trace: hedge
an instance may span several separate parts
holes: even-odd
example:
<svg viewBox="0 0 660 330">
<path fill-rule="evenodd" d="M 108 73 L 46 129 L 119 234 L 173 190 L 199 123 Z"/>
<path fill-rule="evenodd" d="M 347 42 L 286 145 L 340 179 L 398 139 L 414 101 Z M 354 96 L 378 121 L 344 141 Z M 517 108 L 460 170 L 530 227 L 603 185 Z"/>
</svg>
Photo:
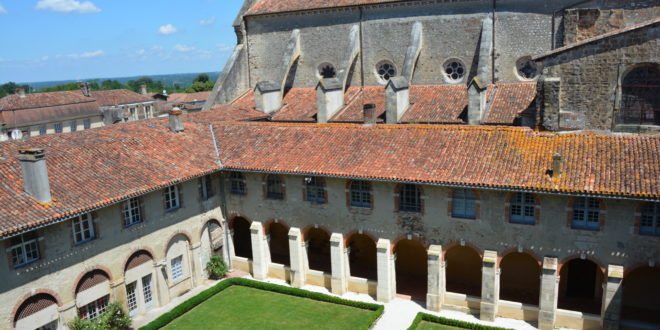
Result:
<svg viewBox="0 0 660 330">
<path fill-rule="evenodd" d="M 505 328 L 496 327 L 467 322 L 459 320 L 451 319 L 433 315 L 420 312 L 416 316 L 412 323 L 408 328 L 408 330 L 415 330 L 419 325 L 422 321 L 426 321 L 446 325 L 461 328 L 467 329 L 482 330 L 508 330 Z"/>
<path fill-rule="evenodd" d="M 384 311 L 384 305 L 348 300 L 316 292 L 313 292 L 291 287 L 256 281 L 243 278 L 231 278 L 222 281 L 210 288 L 187 300 L 143 327 L 139 328 L 141 330 L 154 330 L 162 328 L 172 321 L 223 290 L 232 285 L 239 285 L 252 288 L 290 295 L 326 302 L 349 306 L 362 309 L 366 309 L 375 311 L 369 318 L 362 329 L 367 329 L 381 316 Z"/>
</svg>

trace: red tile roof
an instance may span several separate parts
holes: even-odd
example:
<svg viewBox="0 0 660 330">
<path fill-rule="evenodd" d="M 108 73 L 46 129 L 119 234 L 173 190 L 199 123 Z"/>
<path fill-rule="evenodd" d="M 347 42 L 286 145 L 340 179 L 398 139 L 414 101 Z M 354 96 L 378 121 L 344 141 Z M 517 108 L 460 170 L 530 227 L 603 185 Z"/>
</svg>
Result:
<svg viewBox="0 0 660 330">
<path fill-rule="evenodd" d="M 383 86 L 366 86 L 364 87 L 356 86 L 348 87 L 345 94 L 346 106 L 340 110 L 331 118 L 331 122 L 364 122 L 363 106 L 364 104 L 371 103 L 375 105 L 375 114 L 377 118 L 384 118 L 384 114 L 386 111 L 385 94 L 385 90 Z M 382 119 L 377 121 L 382 123 Z"/>
<path fill-rule="evenodd" d="M 168 96 L 167 101 L 171 103 L 190 103 L 203 102 L 207 100 L 210 95 L 211 91 L 204 91 L 206 92 L 186 93 L 173 93 Z"/>
<path fill-rule="evenodd" d="M 92 116 L 101 115 L 96 102 L 94 98 L 86 97 L 79 91 L 64 91 L 60 92 L 32 93 L 27 94 L 22 98 L 15 94 L 9 95 L 0 99 L 0 121 L 12 126 L 19 126 L 37 122 L 46 121 L 60 120 L 73 117 Z"/>
<path fill-rule="evenodd" d="M 446 85 L 420 86 L 412 85 L 410 91 L 410 99 L 411 105 L 401 118 L 401 122 L 408 123 L 442 123 L 459 124 L 464 122 L 459 117 L 468 105 L 467 92 L 466 85 Z"/>
<path fill-rule="evenodd" d="M 489 106 L 487 115 L 483 123 L 486 124 L 500 124 L 511 125 L 519 114 L 530 107 L 536 96 L 536 82 L 525 82 L 521 83 L 502 83 L 495 85 L 495 94 Z M 494 87 L 490 86 L 486 97 L 490 97 L 492 88 Z"/>
<path fill-rule="evenodd" d="M 298 11 L 315 9 L 352 6 L 374 4 L 397 2 L 402 0 L 289 0 L 285 1 L 279 0 L 262 0 L 250 8 L 245 15 L 256 15 L 283 12 Z"/>
<path fill-rule="evenodd" d="M 100 106 L 107 106 L 127 104 L 141 103 L 146 102 L 151 102 L 155 101 L 151 98 L 134 92 L 129 90 L 123 89 L 118 89 L 114 90 L 91 91 L 91 97 L 96 100 Z"/>
<path fill-rule="evenodd" d="M 24 98 L 19 97 L 17 94 L 11 94 L 0 99 L 0 111 L 12 110 L 29 109 L 75 104 L 95 102 L 94 98 L 84 96 L 81 91 L 63 91 L 59 92 L 31 93 L 25 94 Z"/>
<path fill-rule="evenodd" d="M 214 121 L 214 128 L 224 166 L 229 169 L 362 178 L 376 180 L 408 181 L 433 184 L 518 189 L 556 193 L 578 193 L 645 198 L 660 198 L 660 137 L 536 133 L 526 128 L 512 127 L 449 125 L 380 125 L 371 127 L 349 124 L 308 124 Z M 6 141 L 0 145 L 0 237 L 101 207 L 182 181 L 219 170 L 208 123 L 213 120 L 205 116 L 222 113 L 210 111 L 185 115 L 185 134 L 174 134 L 169 131 L 166 118 L 133 122 L 63 135 L 36 137 L 29 141 Z M 42 206 L 23 192 L 21 169 L 16 157 L 19 147 L 45 147 L 52 194 L 55 201 L 51 206 Z M 547 173 L 551 166 L 551 158 L 556 152 L 562 155 L 564 164 L 562 176 L 552 179 Z"/>
</svg>

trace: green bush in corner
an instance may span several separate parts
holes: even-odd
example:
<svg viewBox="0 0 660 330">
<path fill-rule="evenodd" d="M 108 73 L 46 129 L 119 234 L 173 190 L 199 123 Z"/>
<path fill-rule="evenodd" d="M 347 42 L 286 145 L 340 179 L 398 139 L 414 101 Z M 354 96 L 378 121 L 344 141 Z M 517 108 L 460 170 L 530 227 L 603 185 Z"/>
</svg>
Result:
<svg viewBox="0 0 660 330">
<path fill-rule="evenodd" d="M 505 328 L 495 327 L 478 324 L 459 320 L 451 319 L 424 313 L 419 312 L 416 316 L 412 323 L 408 328 L 408 330 L 415 330 L 419 325 L 423 321 L 424 321 L 466 329 L 483 330 L 508 330 Z"/>
<path fill-rule="evenodd" d="M 219 279 L 224 277 L 228 271 L 228 268 L 221 257 L 217 255 L 213 255 L 210 259 L 206 266 L 206 270 L 208 274 L 210 279 Z"/>
<path fill-rule="evenodd" d="M 119 330 L 128 329 L 132 322 L 132 320 L 123 309 L 122 305 L 117 302 L 113 302 L 106 307 L 105 311 L 101 313 L 94 320 L 84 319 L 77 317 L 67 323 L 67 326 L 72 330 Z"/>
</svg>

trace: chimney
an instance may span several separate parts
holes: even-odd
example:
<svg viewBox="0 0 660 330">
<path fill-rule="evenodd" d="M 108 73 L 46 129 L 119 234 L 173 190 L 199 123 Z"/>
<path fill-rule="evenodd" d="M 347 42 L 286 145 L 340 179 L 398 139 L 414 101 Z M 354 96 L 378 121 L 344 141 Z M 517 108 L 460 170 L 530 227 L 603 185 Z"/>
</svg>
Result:
<svg viewBox="0 0 660 330">
<path fill-rule="evenodd" d="M 256 109 L 265 113 L 268 114 L 274 111 L 279 110 L 282 106 L 282 93 L 281 88 L 278 84 L 273 81 L 262 81 L 256 84 L 254 92 L 255 99 Z"/>
<path fill-rule="evenodd" d="M 177 107 L 174 107 L 173 109 L 169 111 L 169 115 L 170 129 L 173 133 L 180 133 L 184 131 L 183 119 L 182 116 L 183 112 Z"/>
<path fill-rule="evenodd" d="M 25 98 L 26 94 L 25 93 L 25 89 L 23 88 L 17 88 L 16 87 L 15 92 L 20 98 Z"/>
<path fill-rule="evenodd" d="M 409 84 L 406 78 L 399 76 L 390 79 L 386 86 L 386 123 L 390 124 L 394 124 L 398 123 L 410 106 L 409 97 Z"/>
<path fill-rule="evenodd" d="M 376 123 L 376 117 L 375 104 L 371 103 L 367 103 L 369 104 L 364 104 L 363 108 L 364 120 L 364 126 L 374 126 Z"/>
<path fill-rule="evenodd" d="M 90 90 L 89 85 L 87 82 L 83 83 L 81 82 L 79 85 L 83 95 L 86 97 L 90 97 Z"/>
<path fill-rule="evenodd" d="M 552 158 L 552 176 L 553 178 L 558 177 L 561 175 L 562 169 L 562 158 L 561 154 L 557 153 L 555 153 Z"/>
<path fill-rule="evenodd" d="M 21 166 L 23 177 L 23 183 L 25 192 L 35 198 L 41 203 L 46 204 L 52 202 L 45 156 L 44 148 L 23 148 L 19 150 L 19 159 Z"/>
<path fill-rule="evenodd" d="M 139 86 L 140 94 L 143 95 L 147 95 L 147 86 L 144 84 L 143 84 Z"/>
<path fill-rule="evenodd" d="M 482 118 L 482 110 L 485 106 L 485 96 L 486 86 L 483 86 L 481 82 L 478 77 L 475 77 L 468 86 L 468 124 L 473 125 L 480 125 Z"/>
<path fill-rule="evenodd" d="M 344 95 L 342 83 L 336 78 L 322 78 L 319 82 L 316 87 L 317 117 L 317 123 L 327 123 L 344 105 Z"/>
</svg>

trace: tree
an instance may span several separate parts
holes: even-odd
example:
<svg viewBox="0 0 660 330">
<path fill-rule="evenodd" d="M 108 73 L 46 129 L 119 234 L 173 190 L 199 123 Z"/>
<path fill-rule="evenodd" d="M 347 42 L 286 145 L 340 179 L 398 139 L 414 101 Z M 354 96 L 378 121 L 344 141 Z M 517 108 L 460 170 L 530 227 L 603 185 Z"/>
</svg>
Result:
<svg viewBox="0 0 660 330">
<path fill-rule="evenodd" d="M 209 81 L 203 82 L 198 81 L 193 83 L 191 87 L 188 88 L 184 91 L 187 93 L 192 93 L 197 92 L 208 91 L 212 90 L 214 86 L 213 82 Z"/>
<path fill-rule="evenodd" d="M 207 73 L 202 73 L 197 76 L 197 77 L 193 79 L 193 84 L 196 82 L 200 82 L 204 83 L 209 81 L 210 79 Z"/>
<path fill-rule="evenodd" d="M 13 82 L 10 82 L 0 85 L 0 98 L 5 96 L 7 95 L 14 94 L 16 89 L 19 88 L 24 88 L 26 92 L 26 93 L 30 91 L 30 86 L 26 85 L 19 85 Z"/>
<path fill-rule="evenodd" d="M 106 307 L 105 311 L 95 318 L 94 320 L 84 319 L 77 317 L 67 323 L 68 327 L 73 330 L 119 330 L 128 329 L 132 322 L 132 319 L 128 316 L 119 302 L 113 302 Z"/>
</svg>

